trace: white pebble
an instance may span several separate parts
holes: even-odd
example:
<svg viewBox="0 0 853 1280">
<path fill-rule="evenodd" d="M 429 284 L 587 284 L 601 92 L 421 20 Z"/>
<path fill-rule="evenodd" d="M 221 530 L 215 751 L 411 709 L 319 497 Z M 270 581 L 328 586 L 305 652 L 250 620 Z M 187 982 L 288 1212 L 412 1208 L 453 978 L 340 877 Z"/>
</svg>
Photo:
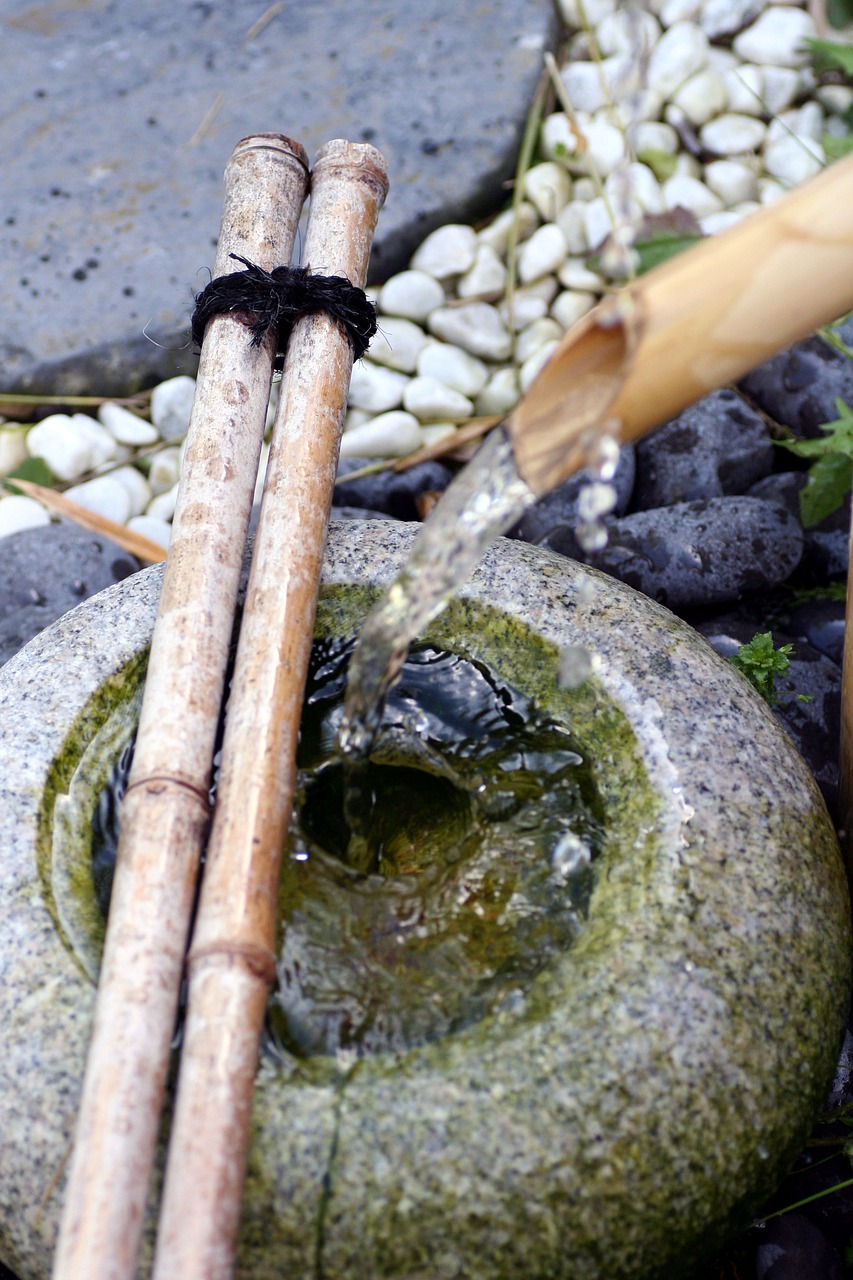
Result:
<svg viewBox="0 0 853 1280">
<path fill-rule="evenodd" d="M 777 118 L 771 121 L 768 127 L 766 139 L 767 144 L 773 143 L 786 136 L 796 135 L 802 137 L 807 137 L 819 142 L 822 138 L 825 126 L 824 116 L 820 106 L 816 101 L 805 103 L 801 108 L 786 111 Z"/>
<path fill-rule="evenodd" d="M 594 306 L 598 300 L 594 294 L 581 291 L 567 290 L 558 295 L 551 308 L 551 315 L 564 329 L 568 329 Z"/>
<path fill-rule="evenodd" d="M 518 332 L 547 314 L 549 305 L 559 289 L 555 276 L 548 276 L 528 285 L 517 288 L 514 292 L 511 309 L 506 298 L 500 305 L 499 312 L 503 321 L 511 330 Z"/>
<path fill-rule="evenodd" d="M 42 457 L 55 477 L 61 480 L 73 480 L 92 468 L 94 463 L 90 442 L 78 431 L 69 415 L 55 414 L 47 417 L 30 429 L 27 438 L 27 449 L 30 457 Z"/>
<path fill-rule="evenodd" d="M 563 330 L 557 321 L 547 316 L 529 326 L 518 335 L 515 346 L 515 360 L 519 365 L 523 365 L 525 361 L 544 345 L 562 337 Z"/>
<path fill-rule="evenodd" d="M 673 104 L 680 108 L 689 122 L 696 127 L 701 126 L 726 109 L 728 105 L 728 97 L 724 83 L 719 73 L 706 68 L 689 77 L 678 89 L 672 99 Z"/>
<path fill-rule="evenodd" d="M 557 216 L 556 222 L 565 236 L 568 252 L 575 255 L 585 254 L 589 247 L 586 232 L 585 213 L 586 203 L 573 199 Z"/>
<path fill-rule="evenodd" d="M 133 446 L 142 446 L 156 442 L 158 438 L 158 431 L 153 425 L 120 405 L 107 401 L 99 407 L 98 414 L 99 421 L 118 443 Z"/>
<path fill-rule="evenodd" d="M 766 206 L 774 203 L 787 194 L 787 188 L 775 179 L 764 176 L 758 179 L 758 193 L 761 204 Z"/>
<path fill-rule="evenodd" d="M 598 188 L 595 182 L 591 178 L 583 177 L 576 180 L 574 187 L 574 194 L 577 200 L 585 204 L 596 198 L 598 192 Z"/>
<path fill-rule="evenodd" d="M 349 408 L 345 416 L 343 427 L 344 432 L 348 431 L 372 419 L 375 415 L 366 410 L 355 408 Z"/>
<path fill-rule="evenodd" d="M 154 495 L 167 491 L 178 481 L 180 473 L 181 457 L 181 452 L 179 448 L 174 446 L 159 451 L 151 458 L 148 475 L 148 482 Z"/>
<path fill-rule="evenodd" d="M 422 271 L 407 270 L 389 278 L 380 291 L 378 297 L 378 309 L 385 314 L 404 318 L 417 322 L 425 321 L 430 312 L 443 304 L 445 300 L 444 289 L 434 277 Z"/>
<path fill-rule="evenodd" d="M 694 178 L 676 174 L 664 184 L 663 189 L 665 200 L 669 211 L 679 207 L 686 209 L 698 218 L 722 210 L 722 201 L 705 184 Z"/>
<path fill-rule="evenodd" d="M 352 371 L 349 396 L 349 405 L 367 410 L 373 413 L 379 413 L 395 408 L 401 404 L 405 387 L 408 380 L 405 375 L 394 370 L 384 368 L 365 359 L 355 364 Z"/>
<path fill-rule="evenodd" d="M 705 168 L 705 181 L 709 189 L 715 193 L 726 206 L 732 206 L 744 200 L 753 199 L 757 194 L 757 180 L 755 170 L 747 163 L 735 160 L 722 159 L 708 163 Z"/>
<path fill-rule="evenodd" d="M 813 19 L 809 13 L 799 8 L 774 6 L 766 9 L 752 25 L 735 37 L 733 44 L 734 52 L 745 61 L 776 66 L 799 67 L 807 63 L 809 56 L 804 40 L 817 37 L 817 30 Z"/>
<path fill-rule="evenodd" d="M 661 37 L 661 25 L 652 14 L 638 7 L 619 8 L 604 17 L 595 27 L 595 39 L 601 53 L 605 55 L 624 54 L 633 57 L 642 57 L 652 49 Z"/>
<path fill-rule="evenodd" d="M 118 467 L 110 473 L 111 477 L 125 487 L 130 500 L 130 516 L 142 514 L 146 509 L 153 496 L 153 492 L 149 482 L 139 469 L 133 466 Z"/>
<path fill-rule="evenodd" d="M 567 256 L 568 248 L 564 234 L 555 223 L 547 223 L 536 231 L 530 239 L 521 247 L 518 258 L 518 276 L 523 284 L 528 284 L 544 276 L 554 273 Z"/>
<path fill-rule="evenodd" d="M 664 205 L 661 187 L 652 169 L 640 162 L 633 162 L 608 179 L 609 184 L 616 185 L 616 180 L 622 177 L 627 181 L 632 195 L 637 201 L 644 212 L 655 215 L 663 212 Z M 615 191 L 613 198 L 617 198 Z"/>
<path fill-rule="evenodd" d="M 671 176 L 681 175 L 697 179 L 701 178 L 702 172 L 702 167 L 697 158 L 686 151 L 679 154 L 676 158 L 676 162 L 674 172 Z"/>
<path fill-rule="evenodd" d="M 423 271 L 439 280 L 464 273 L 473 265 L 477 247 L 477 236 L 472 227 L 461 224 L 446 224 L 428 235 L 412 257 L 411 264 L 413 269 Z"/>
<path fill-rule="evenodd" d="M 703 0 L 665 0 L 659 11 L 660 20 L 663 27 L 667 28 L 679 22 L 695 20 L 701 8 Z"/>
<path fill-rule="evenodd" d="M 679 147 L 679 138 L 677 132 L 671 125 L 659 121 L 639 122 L 631 131 L 631 143 L 635 153 L 639 154 L 649 151 L 656 151 L 673 155 L 677 154 Z"/>
<path fill-rule="evenodd" d="M 175 512 L 178 490 L 178 486 L 174 485 L 171 489 L 152 498 L 144 514 L 166 522 L 171 522 Z"/>
<path fill-rule="evenodd" d="M 764 77 L 764 90 L 763 99 L 766 112 L 774 117 L 789 108 L 800 93 L 800 73 L 793 68 L 768 66 L 763 67 Z M 853 91 L 848 91 L 851 95 L 850 101 L 853 101 Z"/>
<path fill-rule="evenodd" d="M 3 423 L 0 427 L 0 476 L 5 476 L 28 457 L 27 442 L 27 434 L 29 429 L 25 424 L 9 423 Z"/>
<path fill-rule="evenodd" d="M 416 376 L 407 385 L 404 397 L 404 408 L 422 422 L 441 420 L 459 422 L 473 415 L 473 404 L 471 400 L 458 391 L 429 376 Z"/>
<path fill-rule="evenodd" d="M 756 18 L 765 7 L 766 0 L 704 0 L 699 18 L 699 25 L 711 41 L 727 36 L 731 36 Z"/>
<path fill-rule="evenodd" d="M 763 106 L 765 86 L 764 68 L 753 64 L 742 64 L 723 73 L 723 79 L 728 99 L 729 111 L 740 115 L 759 116 L 765 111 Z"/>
<path fill-rule="evenodd" d="M 569 99 L 575 111 L 592 112 L 607 104 L 610 99 L 609 88 L 602 65 L 597 62 L 582 60 L 569 60 L 560 75 Z"/>
<path fill-rule="evenodd" d="M 565 168 L 553 161 L 545 161 L 530 168 L 524 176 L 524 191 L 543 219 L 552 223 L 569 201 L 571 196 L 571 179 Z"/>
<path fill-rule="evenodd" d="M 411 373 L 415 370 L 418 357 L 425 344 L 429 341 L 423 330 L 411 321 L 400 317 L 389 316 L 382 319 L 376 334 L 371 342 L 368 353 L 371 361 L 375 363 L 403 373 Z"/>
<path fill-rule="evenodd" d="M 168 550 L 170 544 L 172 531 L 170 525 L 161 519 L 146 514 L 131 518 L 127 524 L 127 528 Z"/>
<path fill-rule="evenodd" d="M 14 494 L 0 498 L 0 537 L 4 537 L 26 529 L 42 526 L 50 523 L 50 516 L 42 505 L 29 497 Z"/>
<path fill-rule="evenodd" d="M 711 236 L 724 231 L 735 225 L 743 219 L 744 215 L 733 210 L 721 210 L 700 219 L 699 226 L 704 235 Z"/>
<path fill-rule="evenodd" d="M 662 98 L 667 99 L 694 73 L 701 70 L 706 64 L 708 52 L 708 39 L 704 32 L 692 22 L 686 21 L 672 24 L 651 52 L 648 65 L 648 84 L 659 92 Z"/>
<path fill-rule="evenodd" d="M 554 352 L 559 342 L 555 339 L 542 345 L 524 362 L 519 371 L 519 382 L 522 393 L 526 393 Z"/>
<path fill-rule="evenodd" d="M 450 437 L 456 435 L 457 429 L 456 424 L 451 422 L 444 423 L 430 423 L 421 425 L 421 435 L 424 446 L 430 446 L 438 443 Z"/>
<path fill-rule="evenodd" d="M 558 280 L 565 288 L 597 293 L 604 292 L 604 282 L 601 276 L 587 266 L 585 260 L 572 258 L 564 263 L 558 273 Z"/>
<path fill-rule="evenodd" d="M 816 97 L 827 112 L 836 115 L 844 115 L 853 105 L 853 89 L 848 85 L 825 85 L 817 88 Z"/>
<path fill-rule="evenodd" d="M 189 425 L 195 392 L 195 380 L 187 376 L 179 376 L 163 382 L 153 389 L 151 397 L 151 420 L 163 438 L 169 440 L 176 439 L 186 434 Z"/>
<path fill-rule="evenodd" d="M 539 225 L 540 219 L 534 206 L 522 200 L 518 207 L 518 211 L 508 209 L 499 214 L 489 225 L 481 229 L 478 235 L 479 242 L 488 246 L 501 256 L 506 254 L 514 226 L 516 229 L 517 243 L 520 243 L 531 235 Z"/>
<path fill-rule="evenodd" d="M 483 362 L 457 346 L 435 341 L 428 344 L 420 354 L 417 366 L 417 374 L 434 378 L 468 397 L 477 395 L 485 385 L 489 376 L 489 369 Z"/>
<path fill-rule="evenodd" d="M 90 467 L 97 468 L 104 464 L 118 459 L 121 447 L 111 434 L 88 414 L 76 413 L 71 416 L 72 428 L 86 441 L 89 447 L 91 460 Z"/>
<path fill-rule="evenodd" d="M 578 160 L 578 164 L 586 171 L 592 165 L 600 177 L 605 177 L 625 159 L 625 139 L 622 131 L 608 122 L 596 119 L 585 126 L 583 131 L 587 144 L 587 149 Z"/>
<path fill-rule="evenodd" d="M 131 515 L 131 499 L 127 488 L 111 476 L 101 476 L 67 489 L 64 496 L 88 510 L 119 524 L 124 524 Z"/>
<path fill-rule="evenodd" d="M 428 323 L 430 331 L 438 338 L 461 347 L 476 356 L 495 361 L 507 359 L 512 353 L 512 338 L 495 307 L 488 303 L 472 302 L 457 308 L 439 308 L 430 315 Z"/>
<path fill-rule="evenodd" d="M 599 197 L 587 204 L 585 211 L 585 225 L 587 240 L 591 249 L 598 249 L 602 243 L 613 231 L 612 212 L 603 198 Z"/>
<path fill-rule="evenodd" d="M 419 423 L 413 414 L 401 409 L 379 415 L 368 422 L 344 434 L 341 440 L 340 457 L 390 457 L 403 456 L 419 448 L 423 442 Z"/>
<path fill-rule="evenodd" d="M 824 167 L 826 158 L 822 145 L 811 137 L 787 135 L 767 145 L 763 153 L 764 167 L 767 173 L 784 184 L 792 186 L 800 184 L 818 173 Z"/>
<path fill-rule="evenodd" d="M 495 250 L 488 245 L 478 244 L 474 264 L 457 282 L 456 291 L 458 298 L 481 298 L 487 301 L 495 300 L 503 294 L 506 284 L 506 268 Z"/>
<path fill-rule="evenodd" d="M 564 112 L 557 112 L 548 115 L 544 120 L 541 127 L 540 140 L 541 149 L 546 158 L 566 164 L 571 160 L 579 145 L 577 136 Z"/>
<path fill-rule="evenodd" d="M 573 27 L 584 27 L 587 21 L 594 27 L 609 13 L 616 8 L 617 0 L 583 0 L 582 6 L 577 0 L 558 0 L 560 12 L 566 24 Z"/>
<path fill-rule="evenodd" d="M 520 397 L 520 390 L 517 370 L 512 367 L 497 370 L 476 398 L 475 407 L 477 414 L 483 416 L 502 415 L 510 412 L 516 405 Z"/>
<path fill-rule="evenodd" d="M 719 156 L 731 156 L 756 151 L 763 143 L 767 128 L 761 121 L 745 115 L 727 114 L 721 116 L 702 127 L 699 135 L 703 146 L 709 151 Z"/>
</svg>

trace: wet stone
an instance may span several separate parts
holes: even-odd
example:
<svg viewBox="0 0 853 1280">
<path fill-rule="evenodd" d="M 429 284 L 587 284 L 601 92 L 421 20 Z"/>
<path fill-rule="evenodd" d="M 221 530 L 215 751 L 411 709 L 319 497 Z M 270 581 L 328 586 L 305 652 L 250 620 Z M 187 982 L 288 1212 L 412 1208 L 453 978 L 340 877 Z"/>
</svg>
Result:
<svg viewBox="0 0 853 1280">
<path fill-rule="evenodd" d="M 756 1280 L 816 1280 L 842 1280 L 844 1273 L 839 1256 L 820 1229 L 803 1214 L 788 1213 L 768 1222 L 762 1232 L 756 1254 Z"/>
<path fill-rule="evenodd" d="M 638 442 L 636 449 L 637 473 L 632 506 L 639 510 L 745 492 L 748 487 L 769 474 L 773 466 L 775 454 L 765 421 L 735 392 L 724 388 L 707 396 Z"/>
<path fill-rule="evenodd" d="M 822 599 L 818 598 L 806 601 L 793 611 L 788 620 L 788 629 L 794 636 L 803 638 L 815 649 L 840 666 L 842 661 L 845 629 L 845 606 L 843 600 Z"/>
<path fill-rule="evenodd" d="M 562 552 L 578 559 L 583 557 L 574 532 L 578 517 L 578 502 L 581 489 L 595 478 L 586 469 L 572 477 L 537 501 L 507 535 L 535 544 L 542 544 L 562 551 L 564 546 L 574 548 Z M 619 461 L 612 483 L 617 497 L 615 510 L 621 516 L 627 509 L 634 485 L 635 469 L 635 454 L 633 446 L 622 446 Z M 559 547 L 555 545 L 555 540 L 561 543 Z"/>
<path fill-rule="evenodd" d="M 740 386 L 757 407 L 776 421 L 788 427 L 799 437 L 816 438 L 821 435 L 820 426 L 838 418 L 835 401 L 838 397 L 853 405 L 853 362 L 818 337 L 813 336 L 775 356 L 742 379 Z"/>
<path fill-rule="evenodd" d="M 782 507 L 753 498 L 736 496 L 717 498 L 636 513 L 608 522 L 609 544 L 601 551 L 583 555 L 586 561 L 674 609 L 737 600 L 742 594 L 760 591 L 787 579 L 796 567 L 802 554 L 803 536 L 798 522 Z M 543 544 L 562 552 L 559 538 L 548 537 Z"/>
<path fill-rule="evenodd" d="M 5 662 L 33 637 L 45 629 L 49 624 L 88 597 L 135 573 L 140 567 L 136 560 L 115 543 L 68 523 L 55 523 L 48 526 L 18 532 L 2 539 L 0 562 L 0 664 Z"/>
<path fill-rule="evenodd" d="M 385 471 L 347 483 L 337 484 L 335 491 L 335 502 L 343 507 L 363 509 L 400 520 L 413 521 L 420 519 L 416 501 L 422 494 L 444 491 L 452 478 L 452 471 L 440 462 L 432 461 L 419 464 L 401 472 Z M 338 473 L 341 477 L 369 463 L 370 459 L 348 458 L 341 460 Z"/>
<path fill-rule="evenodd" d="M 803 553 L 797 573 L 798 582 L 804 586 L 820 586 L 828 580 L 846 577 L 849 559 L 849 537 L 851 504 L 849 495 L 843 504 L 817 524 L 804 529 Z M 748 490 L 749 495 L 781 503 L 796 519 L 800 520 L 800 494 L 807 481 L 806 472 L 779 472 L 760 481 Z"/>
</svg>

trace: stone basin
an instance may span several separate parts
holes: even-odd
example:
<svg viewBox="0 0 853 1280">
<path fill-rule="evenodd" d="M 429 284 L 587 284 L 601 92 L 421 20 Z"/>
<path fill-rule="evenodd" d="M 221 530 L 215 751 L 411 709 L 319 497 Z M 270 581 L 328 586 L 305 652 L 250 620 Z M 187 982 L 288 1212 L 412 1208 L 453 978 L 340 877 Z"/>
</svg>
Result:
<svg viewBox="0 0 853 1280">
<path fill-rule="evenodd" d="M 397 1053 L 262 1057 L 237 1272 L 244 1279 L 477 1280 L 674 1277 L 742 1226 L 772 1191 L 808 1134 L 830 1082 L 845 1022 L 850 978 L 849 911 L 845 879 L 831 823 L 812 778 L 768 708 L 703 639 L 665 609 L 623 585 L 548 552 L 501 539 L 429 635 L 437 643 L 484 662 L 510 685 L 566 721 L 588 752 L 607 821 L 587 918 L 573 946 L 551 957 L 524 990 L 463 1029 Z M 69 814 L 94 811 L 97 793 L 132 726 L 162 572 L 152 568 L 94 597 L 57 622 L 0 670 L 0 843 L 4 889 L 0 911 L 0 1256 L 24 1280 L 46 1280 L 57 1231 L 65 1171 L 94 1003 L 100 924 L 91 884 L 86 839 Z M 332 525 L 318 623 L 325 634 L 351 634 L 377 590 L 404 562 L 416 528 L 384 521 Z M 577 690 L 560 689 L 556 672 L 564 645 L 585 645 L 597 654 L 593 675 Z"/>
</svg>

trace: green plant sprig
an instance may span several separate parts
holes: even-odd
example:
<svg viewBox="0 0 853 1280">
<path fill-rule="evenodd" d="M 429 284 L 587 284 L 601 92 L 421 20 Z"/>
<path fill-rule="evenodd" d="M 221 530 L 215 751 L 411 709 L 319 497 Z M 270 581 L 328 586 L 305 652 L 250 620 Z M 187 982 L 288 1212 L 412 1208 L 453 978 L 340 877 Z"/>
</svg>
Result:
<svg viewBox="0 0 853 1280">
<path fill-rule="evenodd" d="M 799 440 L 777 440 L 776 444 L 800 457 L 814 459 L 808 471 L 807 483 L 800 493 L 800 511 L 804 527 L 814 526 L 842 505 L 853 484 L 853 409 L 837 397 L 835 403 L 838 419 L 820 426 L 825 435 L 817 439 Z"/>
</svg>

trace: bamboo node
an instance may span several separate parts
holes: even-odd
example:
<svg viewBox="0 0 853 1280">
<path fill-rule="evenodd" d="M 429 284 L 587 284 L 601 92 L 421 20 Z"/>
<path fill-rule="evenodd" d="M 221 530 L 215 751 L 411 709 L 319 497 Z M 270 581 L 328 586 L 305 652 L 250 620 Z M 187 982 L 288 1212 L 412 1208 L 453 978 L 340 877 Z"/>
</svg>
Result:
<svg viewBox="0 0 853 1280">
<path fill-rule="evenodd" d="M 171 788 L 176 788 L 191 795 L 199 801 L 203 807 L 206 816 L 210 816 L 211 804 L 208 791 L 186 780 L 167 775 L 159 775 L 155 774 L 131 781 L 124 791 L 123 800 L 131 793 L 144 789 L 147 794 L 160 795 L 166 792 Z"/>
<path fill-rule="evenodd" d="M 234 942 L 222 939 L 197 947 L 192 947 L 187 958 L 187 970 L 191 974 L 197 965 L 209 959 L 225 958 L 243 963 L 252 975 L 260 979 L 270 988 L 274 985 L 277 977 L 276 959 L 272 952 L 255 944 Z"/>
</svg>

